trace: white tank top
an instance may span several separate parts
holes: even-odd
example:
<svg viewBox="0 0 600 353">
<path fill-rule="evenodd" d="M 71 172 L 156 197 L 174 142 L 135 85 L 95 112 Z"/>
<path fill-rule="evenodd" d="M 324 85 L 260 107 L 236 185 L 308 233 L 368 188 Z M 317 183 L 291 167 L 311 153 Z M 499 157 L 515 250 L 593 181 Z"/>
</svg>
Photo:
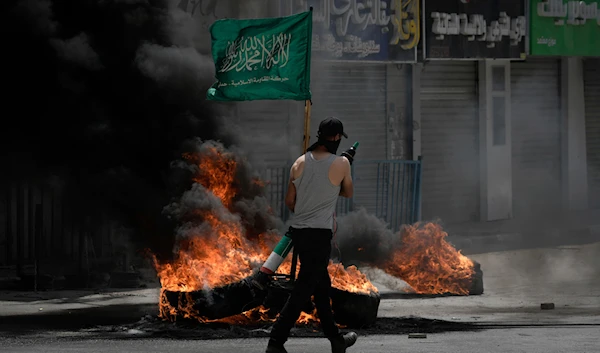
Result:
<svg viewBox="0 0 600 353">
<path fill-rule="evenodd" d="M 334 214 L 338 199 L 341 185 L 336 186 L 332 184 L 329 178 L 329 171 L 332 164 L 337 156 L 333 154 L 326 158 L 317 161 L 313 156 L 312 152 L 305 153 L 305 160 L 302 174 L 293 182 L 296 188 L 296 200 L 294 214 L 291 225 L 294 228 L 310 228 L 329 229 L 333 230 L 334 224 Z"/>
</svg>

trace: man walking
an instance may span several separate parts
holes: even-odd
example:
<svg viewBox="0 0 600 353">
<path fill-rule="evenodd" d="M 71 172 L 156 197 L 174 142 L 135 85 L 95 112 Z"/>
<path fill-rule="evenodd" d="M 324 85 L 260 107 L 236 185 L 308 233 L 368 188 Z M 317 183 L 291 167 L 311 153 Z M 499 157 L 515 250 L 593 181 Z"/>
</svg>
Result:
<svg viewBox="0 0 600 353">
<path fill-rule="evenodd" d="M 300 315 L 303 305 L 313 297 L 324 335 L 330 340 L 333 353 L 343 353 L 357 341 L 357 334 L 352 332 L 341 335 L 335 323 L 330 303 L 331 280 L 327 269 L 331 251 L 331 242 L 335 225 L 334 215 L 338 196 L 352 197 L 353 191 L 350 163 L 346 157 L 335 156 L 343 135 L 347 138 L 341 121 L 335 118 L 327 118 L 320 123 L 318 133 L 318 141 L 309 148 L 306 154 L 299 157 L 292 166 L 285 203 L 294 214 L 290 230 L 294 246 L 300 261 L 300 271 L 291 294 L 272 330 L 266 353 L 286 353 L 284 345 L 292 328 Z"/>
</svg>

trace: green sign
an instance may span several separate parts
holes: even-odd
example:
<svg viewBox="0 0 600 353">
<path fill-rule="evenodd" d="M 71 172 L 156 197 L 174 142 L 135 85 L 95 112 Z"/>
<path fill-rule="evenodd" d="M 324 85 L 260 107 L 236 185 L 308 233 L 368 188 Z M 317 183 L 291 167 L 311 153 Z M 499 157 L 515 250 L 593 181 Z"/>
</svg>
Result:
<svg viewBox="0 0 600 353">
<path fill-rule="evenodd" d="M 215 65 L 217 80 L 207 92 L 207 99 L 221 101 L 276 100 L 307 100 L 311 98 L 310 85 L 310 69 L 312 34 L 312 10 L 300 14 L 279 18 L 253 19 L 225 19 L 216 21 L 210 28 L 212 40 L 212 53 Z"/>
<path fill-rule="evenodd" d="M 599 0 L 570 1 L 558 0 L 531 0 L 530 55 L 590 56 L 600 56 L 600 9 L 598 5 Z"/>
</svg>

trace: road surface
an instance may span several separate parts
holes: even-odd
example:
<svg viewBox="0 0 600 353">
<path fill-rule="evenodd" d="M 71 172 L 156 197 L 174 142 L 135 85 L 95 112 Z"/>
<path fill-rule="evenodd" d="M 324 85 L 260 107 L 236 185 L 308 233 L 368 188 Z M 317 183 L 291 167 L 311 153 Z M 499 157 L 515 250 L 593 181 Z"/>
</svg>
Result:
<svg viewBox="0 0 600 353">
<path fill-rule="evenodd" d="M 600 352 L 600 243 L 580 246 L 568 246 L 545 249 L 533 249 L 474 255 L 470 256 L 483 265 L 485 293 L 481 296 L 408 299 L 392 295 L 389 289 L 381 288 L 383 297 L 379 310 L 380 322 L 391 322 L 421 318 L 446 321 L 453 325 L 469 322 L 471 328 L 441 332 L 445 329 L 430 329 L 426 339 L 409 339 L 406 325 L 390 326 L 385 334 L 364 331 L 357 343 L 349 352 L 541 352 Z M 156 320 L 158 288 L 94 293 L 94 291 L 74 292 L 22 293 L 8 292 L 0 293 L 0 352 L 215 352 L 263 352 L 267 341 L 265 332 L 254 337 L 247 332 L 229 329 L 213 330 L 181 327 Z M 325 339 L 305 336 L 290 338 L 287 347 L 289 352 L 329 352 L 328 343 Z M 555 302 L 555 310 L 540 310 L 540 303 Z M 411 332 L 421 329 L 417 324 Z"/>
</svg>

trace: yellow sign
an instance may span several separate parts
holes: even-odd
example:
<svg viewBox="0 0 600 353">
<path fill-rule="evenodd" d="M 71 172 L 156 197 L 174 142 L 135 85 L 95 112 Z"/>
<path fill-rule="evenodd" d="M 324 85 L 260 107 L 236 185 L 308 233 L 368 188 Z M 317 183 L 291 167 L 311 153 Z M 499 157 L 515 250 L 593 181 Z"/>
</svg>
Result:
<svg viewBox="0 0 600 353">
<path fill-rule="evenodd" d="M 394 32 L 389 44 L 396 45 L 400 44 L 403 49 L 412 49 L 419 43 L 420 37 L 420 1 L 416 0 L 391 0 L 391 8 L 393 15 L 391 20 L 394 28 Z"/>
</svg>

